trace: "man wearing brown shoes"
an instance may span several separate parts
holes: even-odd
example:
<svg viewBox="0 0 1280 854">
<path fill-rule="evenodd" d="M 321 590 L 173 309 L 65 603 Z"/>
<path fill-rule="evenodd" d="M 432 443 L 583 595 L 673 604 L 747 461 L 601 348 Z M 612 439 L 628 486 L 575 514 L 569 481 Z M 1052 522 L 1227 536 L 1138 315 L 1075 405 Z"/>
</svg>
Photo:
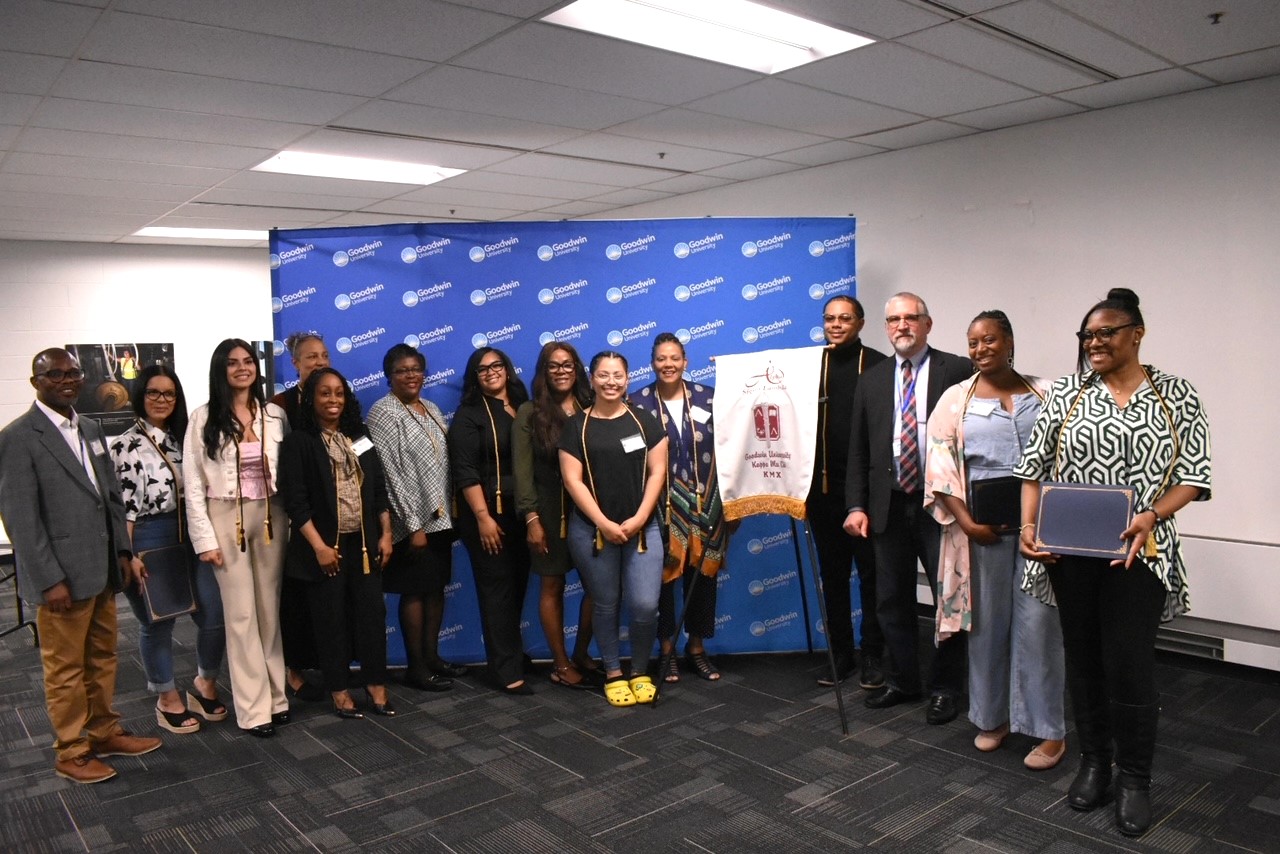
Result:
<svg viewBox="0 0 1280 854">
<path fill-rule="evenodd" d="M 65 349 L 44 350 L 33 359 L 31 383 L 38 397 L 31 408 L 0 432 L 0 515 L 14 547 L 19 594 L 36 606 L 48 714 L 55 734 L 56 774 L 76 782 L 96 784 L 117 774 L 101 757 L 141 755 L 161 747 L 160 739 L 134 736 L 123 730 L 112 707 L 117 665 L 116 593 L 130 582 L 139 564 L 131 553 L 122 502 L 100 427 L 73 411 L 85 377 L 78 363 Z"/>
</svg>

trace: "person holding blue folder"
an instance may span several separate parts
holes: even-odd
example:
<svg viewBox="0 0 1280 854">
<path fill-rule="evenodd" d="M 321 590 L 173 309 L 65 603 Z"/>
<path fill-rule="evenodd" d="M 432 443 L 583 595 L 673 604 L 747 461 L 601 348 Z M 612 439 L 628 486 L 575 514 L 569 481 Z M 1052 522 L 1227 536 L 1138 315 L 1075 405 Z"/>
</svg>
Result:
<svg viewBox="0 0 1280 854">
<path fill-rule="evenodd" d="M 1025 453 L 1013 472 L 1024 479 L 1020 536 L 1021 552 L 1029 560 L 1023 587 L 1046 603 L 1056 600 L 1064 638 L 1067 682 L 1082 754 L 1081 766 L 1067 794 L 1070 807 L 1086 812 L 1104 804 L 1112 781 L 1112 757 L 1116 763 L 1115 812 L 1118 829 L 1127 836 L 1141 836 L 1151 824 L 1150 786 L 1160 698 L 1153 678 L 1156 628 L 1189 608 L 1187 577 L 1175 515 L 1192 500 L 1207 500 L 1211 493 L 1211 450 L 1207 418 L 1196 390 L 1185 380 L 1141 363 L 1138 351 L 1146 330 L 1136 293 L 1117 287 L 1087 312 L 1078 332 L 1078 372 L 1056 381 L 1048 393 Z M 1135 511 L 1118 538 L 1128 545 L 1123 559 L 1051 554 L 1037 543 L 1042 481 L 1126 487 L 1135 490 Z"/>
</svg>

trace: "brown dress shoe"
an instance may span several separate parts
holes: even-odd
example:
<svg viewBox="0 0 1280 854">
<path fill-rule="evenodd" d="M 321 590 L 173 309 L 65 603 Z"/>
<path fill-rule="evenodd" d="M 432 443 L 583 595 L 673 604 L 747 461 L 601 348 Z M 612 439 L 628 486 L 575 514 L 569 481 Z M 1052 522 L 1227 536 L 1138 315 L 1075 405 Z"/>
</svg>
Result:
<svg viewBox="0 0 1280 854">
<path fill-rule="evenodd" d="M 80 783 L 89 784 L 101 782 L 115 777 L 117 773 L 112 767 L 98 759 L 92 754 L 86 754 L 74 758 L 55 761 L 55 773 L 59 776 Z"/>
<path fill-rule="evenodd" d="M 159 738 L 135 736 L 126 731 L 122 730 L 101 741 L 91 743 L 92 750 L 98 757 L 117 756 L 136 756 L 151 752 L 161 747 L 162 743 Z"/>
</svg>

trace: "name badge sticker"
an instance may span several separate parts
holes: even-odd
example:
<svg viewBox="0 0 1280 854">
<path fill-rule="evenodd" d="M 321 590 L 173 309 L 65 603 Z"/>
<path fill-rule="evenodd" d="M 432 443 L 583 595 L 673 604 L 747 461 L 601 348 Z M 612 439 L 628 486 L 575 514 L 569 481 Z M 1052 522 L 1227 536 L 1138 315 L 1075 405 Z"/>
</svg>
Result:
<svg viewBox="0 0 1280 854">
<path fill-rule="evenodd" d="M 988 400 L 986 401 L 974 400 L 970 402 L 968 412 L 980 417 L 989 417 L 995 410 L 997 402 Z"/>
<path fill-rule="evenodd" d="M 630 454 L 638 450 L 643 450 L 645 447 L 644 437 L 638 433 L 621 439 L 621 445 L 624 453 Z"/>
<path fill-rule="evenodd" d="M 711 417 L 711 413 L 699 406 L 695 405 L 690 407 L 690 415 L 693 420 L 701 424 L 706 424 Z"/>
<path fill-rule="evenodd" d="M 95 438 L 88 443 L 91 453 L 95 456 L 101 456 L 105 455 L 106 451 L 101 441 Z"/>
<path fill-rule="evenodd" d="M 362 455 L 374 447 L 372 441 L 368 436 L 364 436 L 352 443 L 352 449 L 357 456 Z"/>
</svg>

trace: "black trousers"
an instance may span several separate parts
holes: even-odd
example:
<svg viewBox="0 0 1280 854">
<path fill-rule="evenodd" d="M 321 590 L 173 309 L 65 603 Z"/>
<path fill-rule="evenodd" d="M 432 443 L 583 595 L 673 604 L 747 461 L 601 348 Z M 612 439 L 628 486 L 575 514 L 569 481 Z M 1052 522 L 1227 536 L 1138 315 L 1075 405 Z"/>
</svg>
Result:
<svg viewBox="0 0 1280 854">
<path fill-rule="evenodd" d="M 366 684 L 386 684 L 386 619 L 380 572 L 371 558 L 371 572 L 364 573 L 360 533 L 341 535 L 339 541 L 341 572 L 318 581 L 304 583 L 314 631 L 315 646 L 326 690 L 333 692 L 348 689 L 349 666 L 353 658 L 360 661 L 362 676 Z"/>
<path fill-rule="evenodd" d="M 699 574 L 695 568 L 691 566 L 685 569 L 682 579 L 682 590 L 687 609 L 684 627 L 688 634 L 704 638 L 714 637 L 717 593 L 717 581 L 716 577 L 700 576 L 690 598 L 689 593 L 694 577 Z M 660 592 L 657 629 L 659 640 L 668 641 L 675 629 L 677 614 L 675 595 L 676 579 L 663 584 Z"/>
<path fill-rule="evenodd" d="M 886 642 L 877 617 L 877 580 L 875 550 L 869 539 L 851 536 L 842 529 L 846 514 L 844 506 L 844 489 L 842 485 L 826 494 L 811 493 L 806 502 L 806 509 L 817 552 L 826 609 L 825 631 L 832 651 L 838 665 L 854 662 L 855 637 L 851 613 L 851 582 L 853 567 L 856 561 L 862 615 L 862 647 L 864 655 L 880 658 Z"/>
<path fill-rule="evenodd" d="M 287 576 L 283 579 L 280 603 L 280 623 L 285 663 L 289 668 L 299 671 L 318 668 L 319 664 L 307 592 L 309 582 Z"/>
<path fill-rule="evenodd" d="M 470 560 L 475 582 L 488 665 L 494 678 L 503 686 L 522 680 L 524 647 L 520 627 L 524 599 L 529 580 L 530 566 L 524 529 L 510 512 L 494 516 L 503 533 L 501 551 L 496 555 L 487 554 L 480 541 L 478 527 L 473 515 L 464 509 L 458 520 L 462 539 Z"/>
<path fill-rule="evenodd" d="M 1064 556 L 1055 564 L 1048 565 L 1048 574 L 1055 594 L 1063 635 L 1067 679 L 1074 710 L 1087 703 L 1105 706 L 1108 701 L 1139 706 L 1158 702 L 1154 673 L 1156 635 L 1167 594 L 1162 581 L 1138 559 L 1130 568 L 1110 566 L 1107 559 Z"/>
<path fill-rule="evenodd" d="M 884 634 L 888 656 L 884 669 L 887 684 L 907 693 L 919 693 L 921 689 L 919 662 L 919 622 L 917 612 L 917 563 L 923 564 L 932 594 L 936 598 L 941 528 L 922 506 L 923 493 L 909 495 L 896 490 L 892 492 L 886 529 L 881 533 L 872 535 L 877 569 L 877 615 Z M 959 696 L 964 693 L 967 650 L 967 633 L 959 632 L 940 644 L 934 652 L 927 682 L 929 693 Z"/>
</svg>

